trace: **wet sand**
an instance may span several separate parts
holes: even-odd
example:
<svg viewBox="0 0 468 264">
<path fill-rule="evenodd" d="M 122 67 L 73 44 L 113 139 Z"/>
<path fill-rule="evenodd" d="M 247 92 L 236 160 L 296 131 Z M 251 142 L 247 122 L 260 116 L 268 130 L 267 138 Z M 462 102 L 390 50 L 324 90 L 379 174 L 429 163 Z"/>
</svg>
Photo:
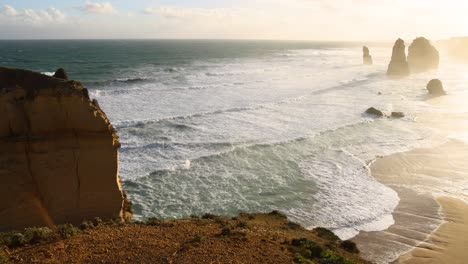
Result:
<svg viewBox="0 0 468 264">
<path fill-rule="evenodd" d="M 449 197 L 440 197 L 437 200 L 441 206 L 444 223 L 424 242 L 416 249 L 402 256 L 399 261 L 400 263 L 409 264 L 437 264 L 447 264 L 468 263 L 468 204 L 462 201 Z"/>
<path fill-rule="evenodd" d="M 450 197 L 468 198 L 467 184 L 468 180 L 468 145 L 460 141 L 452 140 L 445 144 L 431 149 L 418 149 L 403 153 L 394 154 L 377 160 L 371 166 L 372 175 L 379 181 L 393 189 L 397 192 L 401 200 L 394 213 L 395 224 L 385 231 L 379 232 L 363 232 L 354 239 L 360 248 L 364 257 L 376 263 L 458 263 L 468 263 L 468 204 L 460 200 Z"/>
</svg>

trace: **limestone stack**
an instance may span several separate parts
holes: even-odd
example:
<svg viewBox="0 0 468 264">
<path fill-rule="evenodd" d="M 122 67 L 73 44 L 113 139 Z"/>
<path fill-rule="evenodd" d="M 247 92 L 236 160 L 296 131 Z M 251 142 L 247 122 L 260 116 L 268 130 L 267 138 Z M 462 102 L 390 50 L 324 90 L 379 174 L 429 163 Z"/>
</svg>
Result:
<svg viewBox="0 0 468 264">
<path fill-rule="evenodd" d="M 116 132 L 106 116 L 99 106 L 91 101 L 86 90 L 80 83 L 43 75 L 35 72 L 0 67 L 0 230 L 16 229 L 31 226 L 48 226 L 64 223 L 79 224 L 82 220 L 100 217 L 104 219 L 119 218 L 131 218 L 127 202 L 118 177 L 118 150 L 120 146 Z"/>
<path fill-rule="evenodd" d="M 370 56 L 370 51 L 368 47 L 364 46 L 363 49 L 363 61 L 365 65 L 371 65 L 373 64 L 373 60 L 371 54 Z"/>
<path fill-rule="evenodd" d="M 409 69 L 406 56 L 406 48 L 405 43 L 402 39 L 398 39 L 395 43 L 393 47 L 392 56 L 391 61 L 388 68 L 387 75 L 397 77 L 401 77 L 409 75 Z"/>
<path fill-rule="evenodd" d="M 428 83 L 426 87 L 428 91 L 431 95 L 438 96 L 446 95 L 446 93 L 444 89 L 442 81 L 441 81 L 438 79 L 433 79 Z"/>
<path fill-rule="evenodd" d="M 439 63 L 439 51 L 425 38 L 421 37 L 415 39 L 408 49 L 408 62 L 409 68 L 411 73 L 418 73 L 438 69 Z"/>
</svg>

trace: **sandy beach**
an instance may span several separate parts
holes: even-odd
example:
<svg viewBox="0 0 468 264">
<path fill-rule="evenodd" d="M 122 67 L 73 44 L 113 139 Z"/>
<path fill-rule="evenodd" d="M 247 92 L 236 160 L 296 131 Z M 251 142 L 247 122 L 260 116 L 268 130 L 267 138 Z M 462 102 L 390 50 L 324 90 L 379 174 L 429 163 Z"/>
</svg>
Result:
<svg viewBox="0 0 468 264">
<path fill-rule="evenodd" d="M 398 194 L 401 200 L 394 213 L 395 224 L 385 231 L 362 233 L 354 239 L 359 244 L 365 258 L 380 263 L 394 262 L 399 263 L 465 263 L 468 258 L 468 239 L 466 235 L 468 231 L 468 204 L 461 200 L 452 197 L 466 198 L 462 183 L 467 176 L 466 163 L 468 156 L 468 146 L 460 141 L 452 140 L 445 144 L 431 149 L 419 149 L 393 155 L 379 159 L 371 165 L 371 169 L 373 177 L 395 190 Z"/>
<path fill-rule="evenodd" d="M 414 250 L 404 255 L 400 259 L 399 263 L 412 263 L 416 264 L 423 263 L 438 263 L 443 264 L 462 263 L 466 263 L 468 259 L 468 229 L 468 206 L 465 202 L 449 197 L 441 197 L 436 200 L 441 206 L 444 223 L 423 243 Z"/>
</svg>

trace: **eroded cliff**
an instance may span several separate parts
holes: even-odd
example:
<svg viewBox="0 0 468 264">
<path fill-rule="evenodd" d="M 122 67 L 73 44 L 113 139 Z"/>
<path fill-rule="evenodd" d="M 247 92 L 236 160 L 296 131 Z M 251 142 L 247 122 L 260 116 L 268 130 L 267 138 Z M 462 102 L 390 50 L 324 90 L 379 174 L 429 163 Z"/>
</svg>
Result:
<svg viewBox="0 0 468 264">
<path fill-rule="evenodd" d="M 105 219 L 129 217 L 124 196 L 118 176 L 118 150 L 120 146 L 117 134 L 104 113 L 96 102 L 91 101 L 86 90 L 80 83 L 47 76 L 34 72 L 0 67 L 0 230 L 5 230 L 30 226 L 47 226 L 63 223 L 79 223 L 84 219 L 99 217 Z"/>
</svg>

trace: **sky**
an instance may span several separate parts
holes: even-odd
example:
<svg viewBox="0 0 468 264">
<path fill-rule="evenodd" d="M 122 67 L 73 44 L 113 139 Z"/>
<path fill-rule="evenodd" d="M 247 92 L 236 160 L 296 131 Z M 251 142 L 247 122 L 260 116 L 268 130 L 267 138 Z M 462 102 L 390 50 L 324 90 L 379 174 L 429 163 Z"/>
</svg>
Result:
<svg viewBox="0 0 468 264">
<path fill-rule="evenodd" d="M 410 40 L 421 35 L 434 40 L 460 36 L 468 36 L 468 1 L 462 0 L 281 0 L 136 0 L 129 1 L 119 0 L 109 1 L 85 0 L 0 0 L 0 39 L 183 39 L 262 39 L 295 40 L 350 41 L 390 41 L 399 37 Z"/>
</svg>

